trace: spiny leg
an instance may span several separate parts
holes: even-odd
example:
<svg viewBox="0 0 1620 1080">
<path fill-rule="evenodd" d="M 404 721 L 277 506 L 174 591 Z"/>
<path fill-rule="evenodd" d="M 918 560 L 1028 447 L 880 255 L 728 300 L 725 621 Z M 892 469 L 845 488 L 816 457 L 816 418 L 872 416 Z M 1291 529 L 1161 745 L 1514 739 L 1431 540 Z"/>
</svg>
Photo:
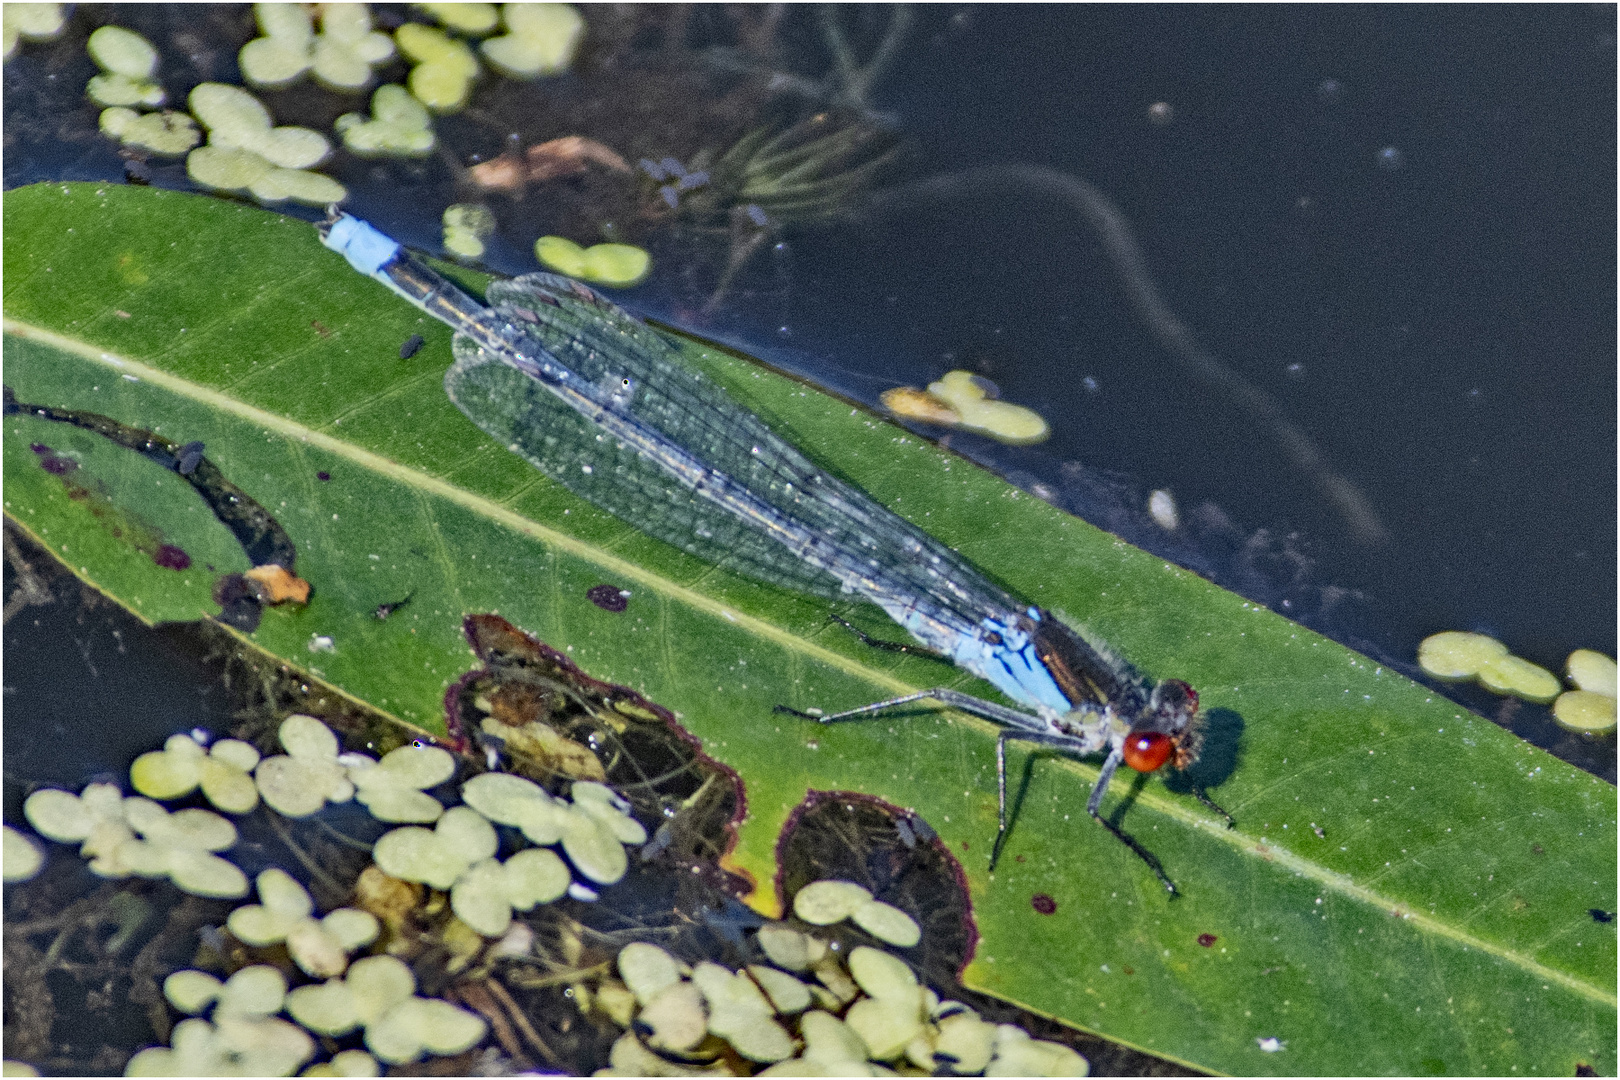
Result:
<svg viewBox="0 0 1620 1080">
<path fill-rule="evenodd" d="M 1193 784 L 1191 788 L 1192 793 L 1198 801 L 1208 809 L 1224 818 L 1228 829 L 1235 828 L 1235 820 L 1231 814 L 1211 799 L 1201 785 Z"/>
<path fill-rule="evenodd" d="M 1123 757 L 1123 750 L 1115 747 L 1104 761 L 1087 806 L 1087 813 L 1102 825 L 1147 865 L 1173 899 L 1181 894 L 1165 871 L 1159 859 L 1099 812 L 1102 798 Z M 1018 731 L 1004 731 L 999 734 L 997 743 L 998 833 L 992 854 L 990 869 L 994 869 L 1007 833 L 1005 744 L 1012 739 L 1073 750 L 1075 741 L 1064 736 Z"/>
<path fill-rule="evenodd" d="M 925 657 L 947 663 L 951 663 L 950 658 L 936 650 L 908 643 L 883 640 L 871 636 L 847 620 L 834 613 L 830 615 L 831 620 L 843 626 L 858 638 L 865 645 L 886 651 L 905 653 Z"/>
</svg>

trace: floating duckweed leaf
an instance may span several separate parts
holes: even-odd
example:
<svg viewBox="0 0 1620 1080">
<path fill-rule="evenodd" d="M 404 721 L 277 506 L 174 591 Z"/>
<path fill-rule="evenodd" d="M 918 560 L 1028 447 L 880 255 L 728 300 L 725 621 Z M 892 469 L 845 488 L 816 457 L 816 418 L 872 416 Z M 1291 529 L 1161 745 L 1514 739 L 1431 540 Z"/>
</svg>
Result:
<svg viewBox="0 0 1620 1080">
<path fill-rule="evenodd" d="M 1027 445 L 1044 441 L 1051 431 L 1045 420 L 1032 410 L 994 399 L 982 379 L 964 371 L 952 371 L 928 386 L 928 391 L 951 407 L 960 417 L 959 426 L 1013 445 Z"/>
<path fill-rule="evenodd" d="M 1555 721 L 1567 730 L 1585 733 L 1602 734 L 1614 730 L 1617 725 L 1617 705 L 1615 697 L 1589 691 L 1575 690 L 1560 694 L 1553 704 L 1552 711 Z"/>
<path fill-rule="evenodd" d="M 900 1056 L 909 1042 L 922 1032 L 924 1023 L 920 1008 L 913 1004 L 894 1000 L 874 998 L 862 998 L 854 1003 L 845 1014 L 844 1021 L 864 1042 L 872 1059 L 880 1061 L 890 1061 Z"/>
<path fill-rule="evenodd" d="M 244 967 L 227 979 L 221 988 L 215 1015 L 216 1021 L 225 1016 L 243 1017 L 268 1016 L 280 1011 L 283 1005 L 287 990 L 285 978 L 278 969 L 270 965 L 260 964 Z"/>
<path fill-rule="evenodd" d="M 302 885 L 283 870 L 273 867 L 260 873 L 255 883 L 262 903 L 238 908 L 230 914 L 227 924 L 233 935 L 246 944 L 257 946 L 268 945 L 285 938 L 287 932 L 300 921 L 313 916 L 314 902 Z"/>
<path fill-rule="evenodd" d="M 309 758 L 335 761 L 341 750 L 340 742 L 329 727 L 316 718 L 302 714 L 291 714 L 283 720 L 278 729 L 278 739 L 290 755 L 301 758 Z"/>
<path fill-rule="evenodd" d="M 767 995 L 775 1011 L 780 1014 L 791 1014 L 801 1012 L 808 1008 L 811 1002 L 809 987 L 786 973 L 764 965 L 750 965 L 748 971 L 755 981 Z"/>
<path fill-rule="evenodd" d="M 446 26 L 461 33 L 476 36 L 486 34 L 496 28 L 498 17 L 495 5 L 487 3 L 421 3 L 414 6 Z"/>
<path fill-rule="evenodd" d="M 300 1075 L 306 1077 L 376 1077 L 381 1075 L 381 1066 L 373 1056 L 362 1050 L 344 1050 L 333 1056 L 330 1062 L 312 1065 L 305 1069 Z"/>
<path fill-rule="evenodd" d="M 448 890 L 468 865 L 467 860 L 444 844 L 433 830 L 411 826 L 390 831 L 378 840 L 373 850 L 373 857 L 378 867 L 391 876 L 406 881 L 421 882 L 437 889 Z"/>
<path fill-rule="evenodd" d="M 501 8 L 508 34 L 482 42 L 480 49 L 486 59 L 495 69 L 512 78 L 529 79 L 566 70 L 572 61 L 584 31 L 584 22 L 576 9 L 566 3 L 508 3 Z"/>
<path fill-rule="evenodd" d="M 273 164 L 288 169 L 303 169 L 319 164 L 330 154 L 330 143 L 316 131 L 296 126 L 273 127 L 270 113 L 255 97 L 238 87 L 217 83 L 201 83 L 187 96 L 191 110 L 201 124 L 209 130 L 210 144 L 217 147 L 234 147 L 254 152 Z"/>
<path fill-rule="evenodd" d="M 213 975 L 195 970 L 181 970 L 173 973 L 165 979 L 162 989 L 166 998 L 178 1011 L 191 1015 L 202 1013 L 220 995 L 223 983 Z"/>
<path fill-rule="evenodd" d="M 560 236 L 542 236 L 535 242 L 536 257 L 545 265 L 566 275 L 614 287 L 627 287 L 643 281 L 650 271 L 650 257 L 645 250 L 629 245 L 608 243 L 594 245 L 586 249 Z"/>
<path fill-rule="evenodd" d="M 896 1001 L 908 1007 L 921 1007 L 921 987 L 910 967 L 901 960 L 884 951 L 861 945 L 850 953 L 848 960 L 849 972 L 857 984 L 865 993 L 874 998 Z"/>
<path fill-rule="evenodd" d="M 1424 671 L 1435 678 L 1450 680 L 1473 679 L 1487 663 L 1508 654 L 1508 649 L 1502 642 L 1482 634 L 1454 631 L 1446 631 L 1426 637 L 1419 645 L 1418 662 Z"/>
<path fill-rule="evenodd" d="M 455 772 L 455 762 L 451 755 L 438 747 L 406 745 L 393 750 L 375 765 L 350 769 L 349 775 L 357 790 L 357 799 L 380 821 L 426 823 L 438 820 L 443 811 L 443 805 L 420 789 L 439 785 Z"/>
<path fill-rule="evenodd" d="M 534 782 L 514 774 L 501 772 L 485 772 L 470 779 L 462 786 L 462 796 L 466 804 L 496 823 L 512 826 L 521 825 L 529 804 L 536 802 L 550 804 L 555 801 Z"/>
<path fill-rule="evenodd" d="M 824 1011 L 816 1010 L 805 1014 L 800 1021 L 801 1034 L 805 1042 L 803 1056 L 805 1060 L 835 1066 L 841 1063 L 865 1063 L 869 1051 L 861 1037 L 844 1022 Z"/>
<path fill-rule="evenodd" d="M 441 1055 L 456 1054 L 477 1044 L 487 1031 L 487 1024 L 479 1017 L 442 1000 L 410 997 L 376 1022 L 366 1025 L 365 1044 L 379 1060 L 393 1064 L 401 1064 L 416 1060 L 425 1051 Z"/>
<path fill-rule="evenodd" d="M 44 862 L 44 852 L 32 839 L 6 824 L 4 828 L 3 863 L 3 879 L 6 884 L 28 881 L 38 873 Z"/>
<path fill-rule="evenodd" d="M 621 879 L 628 869 L 628 857 L 621 842 L 608 826 L 583 811 L 574 810 L 569 815 L 561 836 L 562 847 L 575 867 L 586 877 L 599 884 L 611 884 Z"/>
<path fill-rule="evenodd" d="M 465 855 L 470 863 L 494 856 L 499 846 L 499 839 L 489 820 L 472 808 L 465 806 L 456 806 L 446 811 L 436 827 L 436 831 L 444 842 L 448 843 Z"/>
<path fill-rule="evenodd" d="M 504 934 L 511 922 L 512 906 L 506 894 L 506 880 L 500 863 L 491 857 L 474 864 L 457 879 L 451 891 L 452 909 L 461 920 L 484 937 L 497 937 Z"/>
<path fill-rule="evenodd" d="M 514 853 L 502 866 L 505 882 L 505 895 L 512 908 L 526 912 L 537 905 L 557 900 L 567 892 L 572 877 L 566 865 L 556 853 L 546 848 L 532 848 Z"/>
<path fill-rule="evenodd" d="M 935 1053 L 941 1058 L 951 1060 L 950 1071 L 966 1075 L 974 1075 L 982 1072 L 989 1063 L 993 1051 L 996 1032 L 995 1026 L 984 1021 L 969 1009 L 946 1017 L 939 1022 L 939 1033 L 934 1046 Z"/>
<path fill-rule="evenodd" d="M 856 907 L 850 917 L 855 924 L 886 943 L 903 948 L 914 947 L 921 939 L 921 930 L 917 923 L 903 911 L 880 901 L 872 900 Z"/>
<path fill-rule="evenodd" d="M 455 204 L 446 208 L 442 217 L 445 247 L 455 255 L 469 260 L 479 258 L 484 252 L 484 239 L 493 234 L 496 226 L 494 214 L 485 206 L 478 204 Z"/>
<path fill-rule="evenodd" d="M 1566 669 L 1570 680 L 1578 689 L 1614 698 L 1617 694 L 1617 667 L 1614 659 L 1594 650 L 1580 649 L 1572 652 L 1566 662 Z"/>
<path fill-rule="evenodd" d="M 1550 703 L 1560 692 L 1560 682 L 1550 671 L 1517 656 L 1505 655 L 1489 661 L 1480 668 L 1478 678 L 1481 685 L 1495 693 L 1510 694 L 1535 703 Z"/>
<path fill-rule="evenodd" d="M 821 957 L 812 954 L 812 940 L 807 935 L 779 923 L 770 923 L 760 928 L 757 934 L 758 943 L 772 963 L 789 971 L 802 972 L 809 970 L 813 962 Z"/>
<path fill-rule="evenodd" d="M 162 156 L 178 156 L 187 152 L 201 140 L 201 134 L 192 118 L 186 113 L 169 110 L 143 114 L 129 108 L 118 106 L 102 110 L 99 120 L 100 130 L 110 137 L 117 138 L 125 146 L 141 148 Z"/>
<path fill-rule="evenodd" d="M 56 3 L 6 3 L 0 10 L 0 23 L 3 27 L 4 58 L 8 60 L 13 56 L 22 40 L 33 42 L 49 41 L 59 35 L 65 24 L 63 5 Z"/>
<path fill-rule="evenodd" d="M 373 68 L 391 59 L 395 53 L 394 43 L 388 35 L 373 30 L 370 12 L 365 4 L 328 3 L 321 7 L 321 33 L 314 41 L 312 70 L 318 81 L 330 88 L 342 91 L 362 89 L 372 80 Z"/>
<path fill-rule="evenodd" d="M 665 950 L 649 943 L 633 942 L 621 949 L 615 962 L 621 978 L 640 1004 L 645 1005 L 666 988 L 681 982 L 681 965 Z"/>
<path fill-rule="evenodd" d="M 1016 1025 L 1002 1024 L 997 1026 L 992 1060 L 985 1070 L 985 1076 L 1080 1077 L 1088 1075 L 1089 1065 L 1084 1057 L 1067 1047 L 1056 1043 L 1033 1039 Z"/>
<path fill-rule="evenodd" d="M 255 17 L 263 36 L 249 41 L 238 53 L 238 65 L 246 82 L 257 87 L 274 88 L 289 85 L 304 75 L 312 63 L 313 27 L 309 11 L 304 5 L 289 3 L 258 3 L 254 5 Z"/>
<path fill-rule="evenodd" d="M 345 949 L 350 951 L 368 945 L 378 937 L 380 925 L 376 917 L 369 912 L 344 906 L 329 913 L 322 920 L 323 926 L 341 942 Z"/>
<path fill-rule="evenodd" d="M 810 883 L 799 890 L 794 900 L 794 913 L 801 919 L 814 925 L 830 925 L 847 919 L 858 906 L 872 900 L 871 892 L 857 883 L 839 880 L 823 880 Z"/>
<path fill-rule="evenodd" d="M 654 1049 L 679 1052 L 689 1050 L 703 1040 L 708 1033 L 708 1020 L 704 1007 L 704 994 L 693 982 L 679 981 L 654 994 L 637 1016 L 637 1023 L 650 1032 L 649 1043 Z"/>
<path fill-rule="evenodd" d="M 181 797 L 201 786 L 206 797 L 218 808 L 237 814 L 249 812 L 258 802 L 258 793 L 249 773 L 259 762 L 259 754 L 249 744 L 236 740 L 223 740 L 207 751 L 188 735 L 178 734 L 167 739 L 164 750 L 141 754 L 132 764 L 130 772 L 132 787 L 150 798 L 167 800 Z"/>
<path fill-rule="evenodd" d="M 458 109 L 464 105 L 479 71 L 477 62 L 467 45 L 450 37 L 439 30 L 414 23 L 406 23 L 396 31 L 395 39 L 400 51 L 415 64 L 406 82 L 411 93 L 434 112 L 447 113 Z"/>
<path fill-rule="evenodd" d="M 109 816 L 104 809 L 98 813 L 88 800 L 92 788 L 111 788 L 116 795 L 118 789 L 110 785 L 92 785 L 86 788 L 83 797 L 64 790 L 49 788 L 39 790 L 31 794 L 24 802 L 24 815 L 37 832 L 50 839 L 66 843 L 79 842 L 87 839 L 98 819 L 107 816 L 121 818 L 121 793 Z"/>
<path fill-rule="evenodd" d="M 87 86 L 87 94 L 93 101 L 105 106 L 161 106 L 166 96 L 161 87 L 150 80 L 158 60 L 157 50 L 141 35 L 120 27 L 104 26 L 92 32 L 87 42 L 87 51 L 104 72 L 92 78 Z"/>
<path fill-rule="evenodd" d="M 340 1037 L 361 1025 L 359 1006 L 351 989 L 341 979 L 331 979 L 325 982 L 295 988 L 287 996 L 286 1011 L 303 1026 L 318 1034 Z"/>
<path fill-rule="evenodd" d="M 363 156 L 374 157 L 387 155 L 422 156 L 432 151 L 437 143 L 430 115 L 425 107 L 402 86 L 391 83 L 379 87 L 372 97 L 370 119 L 359 113 L 342 114 L 333 124 L 349 151 Z"/>
</svg>

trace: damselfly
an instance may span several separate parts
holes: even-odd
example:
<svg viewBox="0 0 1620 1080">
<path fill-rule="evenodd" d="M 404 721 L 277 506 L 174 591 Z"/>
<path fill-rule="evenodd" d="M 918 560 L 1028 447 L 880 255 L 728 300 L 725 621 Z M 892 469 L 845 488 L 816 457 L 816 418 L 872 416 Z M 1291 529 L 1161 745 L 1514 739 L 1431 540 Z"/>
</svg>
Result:
<svg viewBox="0 0 1620 1080">
<path fill-rule="evenodd" d="M 1151 684 L 1105 647 L 1093 644 L 1038 607 L 1019 602 L 945 545 L 821 468 L 683 360 L 673 341 L 582 284 L 546 273 L 491 283 L 484 305 L 364 221 L 335 211 L 320 227 L 323 243 L 368 275 L 456 331 L 445 388 L 456 405 L 485 432 L 576 493 L 654 537 L 758 580 L 828 598 L 860 598 L 880 607 L 927 651 L 991 682 L 1021 710 L 939 687 L 833 714 L 797 714 L 830 724 L 928 698 L 1000 725 L 996 752 L 1000 825 L 991 866 L 1007 836 L 1006 743 L 1016 739 L 1080 756 L 1105 755 L 1086 810 L 1144 861 L 1173 896 L 1177 890 L 1156 857 L 1098 811 L 1119 764 L 1148 773 L 1168 764 L 1184 769 L 1196 759 L 1200 744 L 1197 694 L 1180 679 Z"/>
</svg>

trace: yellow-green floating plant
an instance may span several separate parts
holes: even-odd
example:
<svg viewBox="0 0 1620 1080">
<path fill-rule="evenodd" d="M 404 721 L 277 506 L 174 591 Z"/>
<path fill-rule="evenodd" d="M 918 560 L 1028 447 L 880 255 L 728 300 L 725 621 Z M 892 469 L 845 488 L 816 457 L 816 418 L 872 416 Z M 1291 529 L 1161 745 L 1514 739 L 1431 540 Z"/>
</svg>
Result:
<svg viewBox="0 0 1620 1080">
<path fill-rule="evenodd" d="M 372 97 L 370 119 L 360 113 L 342 114 L 334 123 L 334 129 L 351 152 L 368 157 L 392 156 L 419 157 L 430 153 L 437 143 L 430 114 L 403 86 L 390 83 L 379 87 Z"/>
<path fill-rule="evenodd" d="M 439 29 L 408 22 L 396 31 L 395 40 L 401 53 L 414 64 L 407 81 L 410 92 L 432 111 L 443 114 L 456 111 L 465 105 L 480 69 L 476 59 L 467 44 L 450 37 Z"/>
<path fill-rule="evenodd" d="M 66 21 L 62 3 L 5 3 L 0 9 L 0 31 L 3 35 L 4 59 L 9 60 L 17 53 L 21 41 L 40 42 L 52 40 L 62 32 Z"/>
<path fill-rule="evenodd" d="M 316 35 L 308 7 L 290 3 L 256 3 L 255 14 L 262 36 L 245 44 L 237 60 L 246 82 L 259 88 L 274 88 L 290 85 L 310 72 L 324 85 L 343 92 L 363 89 L 373 78 L 373 68 L 391 59 L 396 49 L 390 36 L 374 31 L 366 4 L 346 3 L 320 4 L 321 33 Z"/>
<path fill-rule="evenodd" d="M 90 33 L 86 49 L 103 71 L 89 81 L 85 91 L 92 101 L 104 106 L 135 106 L 158 107 L 167 99 L 164 90 L 152 78 L 157 66 L 158 55 L 154 46 L 138 33 L 117 26 L 103 26 Z"/>
<path fill-rule="evenodd" d="M 650 272 L 650 255 L 641 248 L 625 244 L 605 243 L 583 248 L 568 239 L 557 236 L 542 236 L 536 241 L 535 252 L 539 261 L 548 267 L 571 277 L 613 287 L 629 287 L 644 281 Z"/>
<path fill-rule="evenodd" d="M 493 68 L 512 79 L 531 79 L 565 71 L 572 62 L 584 32 L 584 23 L 578 11 L 569 3 L 510 3 L 503 5 L 501 13 L 508 33 L 481 43 L 480 50 Z"/>
</svg>

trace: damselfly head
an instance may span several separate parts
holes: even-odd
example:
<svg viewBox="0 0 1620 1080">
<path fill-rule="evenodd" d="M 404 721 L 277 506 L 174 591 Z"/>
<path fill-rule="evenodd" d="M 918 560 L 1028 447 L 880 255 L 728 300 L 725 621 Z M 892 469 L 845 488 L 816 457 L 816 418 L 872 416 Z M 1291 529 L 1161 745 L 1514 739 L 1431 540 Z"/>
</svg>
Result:
<svg viewBox="0 0 1620 1080">
<path fill-rule="evenodd" d="M 1182 770 L 1197 761 L 1202 739 L 1198 711 L 1198 694 L 1182 680 L 1168 679 L 1158 684 L 1152 692 L 1146 713 L 1128 735 L 1123 750 L 1125 764 L 1140 772 L 1153 772 L 1168 763 Z"/>
</svg>

